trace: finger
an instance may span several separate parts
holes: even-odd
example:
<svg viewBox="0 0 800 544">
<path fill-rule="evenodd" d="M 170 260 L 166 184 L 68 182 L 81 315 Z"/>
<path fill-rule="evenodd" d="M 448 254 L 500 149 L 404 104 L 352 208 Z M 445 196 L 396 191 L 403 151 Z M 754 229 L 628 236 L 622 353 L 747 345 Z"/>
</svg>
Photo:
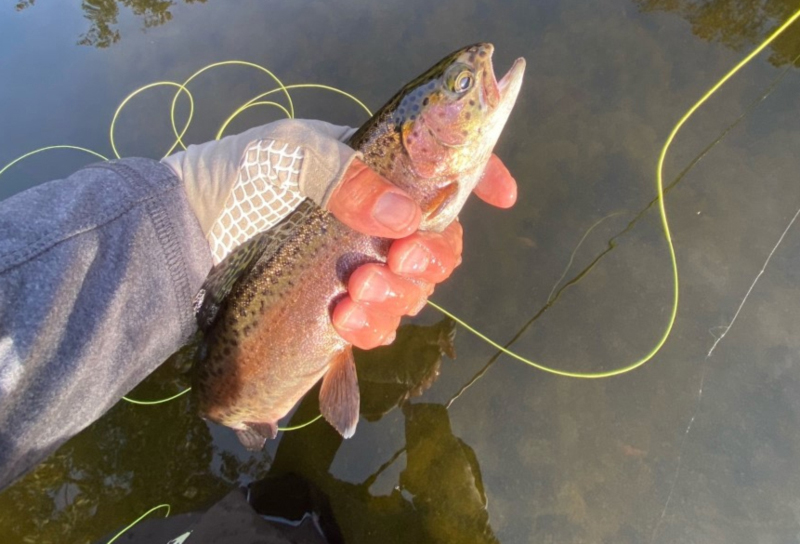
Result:
<svg viewBox="0 0 800 544">
<path fill-rule="evenodd" d="M 479 182 L 474 191 L 477 196 L 486 202 L 500 208 L 510 208 L 516 202 L 517 196 L 517 186 L 516 182 L 500 159 L 496 155 L 492 154 L 482 178 Z"/>
<path fill-rule="evenodd" d="M 339 220 L 356 230 L 365 234 L 387 238 L 400 238 L 408 235 L 417 230 L 421 219 L 421 211 L 418 205 L 401 190 L 370 169 L 360 159 L 354 159 L 344 176 L 343 180 L 331 195 L 327 207 Z"/>
<path fill-rule="evenodd" d="M 390 343 L 394 340 L 396 330 L 400 322 L 400 316 L 392 315 L 377 311 L 365 303 L 354 302 L 351 297 L 346 296 L 334 308 L 331 319 L 335 329 L 344 340 L 362 349 L 369 349 Z"/>
<path fill-rule="evenodd" d="M 427 232 L 417 232 L 407 237 L 393 242 L 388 253 L 387 262 L 391 271 L 401 276 L 433 283 L 438 283 L 449 277 L 453 270 L 461 262 L 462 242 L 463 231 L 459 222 L 455 221 L 441 233 Z"/>
<path fill-rule="evenodd" d="M 417 313 L 424 306 L 429 290 L 428 283 L 407 279 L 392 273 L 386 265 L 379 263 L 369 263 L 356 269 L 350 277 L 348 283 L 348 292 L 352 299 L 360 303 L 369 303 L 370 308 L 389 314 L 398 316 Z"/>
</svg>

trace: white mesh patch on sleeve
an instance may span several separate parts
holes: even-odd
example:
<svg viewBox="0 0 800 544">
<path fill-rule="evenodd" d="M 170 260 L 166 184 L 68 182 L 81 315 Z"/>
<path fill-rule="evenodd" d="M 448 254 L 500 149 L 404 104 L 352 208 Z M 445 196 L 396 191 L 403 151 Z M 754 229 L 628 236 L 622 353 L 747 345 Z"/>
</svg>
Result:
<svg viewBox="0 0 800 544">
<path fill-rule="evenodd" d="M 299 174 L 303 159 L 303 153 L 301 148 L 288 149 L 288 145 L 269 140 L 259 140 L 246 148 L 236 182 L 225 203 L 224 210 L 214 223 L 208 235 L 208 239 L 212 252 L 214 264 L 219 263 L 234 248 L 258 233 L 274 226 L 296 208 L 304 198 L 299 191 Z"/>
</svg>

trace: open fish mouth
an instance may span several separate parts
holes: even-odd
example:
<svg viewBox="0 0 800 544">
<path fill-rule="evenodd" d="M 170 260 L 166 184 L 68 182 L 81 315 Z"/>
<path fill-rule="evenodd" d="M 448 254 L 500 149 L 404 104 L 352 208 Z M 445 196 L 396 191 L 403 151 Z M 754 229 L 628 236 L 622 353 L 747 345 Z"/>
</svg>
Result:
<svg viewBox="0 0 800 544">
<path fill-rule="evenodd" d="M 488 57 L 485 61 L 484 88 L 484 94 L 490 107 L 494 108 L 501 104 L 509 101 L 513 104 L 520 89 L 525 68 L 526 62 L 524 58 L 518 58 L 512 65 L 508 72 L 498 81 L 496 78 L 492 59 L 494 48 L 492 44 L 485 44 L 483 45 Z"/>
</svg>

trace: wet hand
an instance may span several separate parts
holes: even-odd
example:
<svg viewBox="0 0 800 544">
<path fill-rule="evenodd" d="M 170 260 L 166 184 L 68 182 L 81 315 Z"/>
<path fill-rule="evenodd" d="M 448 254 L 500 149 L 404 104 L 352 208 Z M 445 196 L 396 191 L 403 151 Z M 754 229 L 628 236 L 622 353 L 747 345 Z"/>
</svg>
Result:
<svg viewBox="0 0 800 544">
<path fill-rule="evenodd" d="M 368 168 L 363 162 L 356 160 L 351 164 L 342 181 L 330 198 L 327 208 L 340 220 L 355 230 L 370 235 L 395 239 L 390 248 L 386 264 L 374 263 L 363 265 L 354 271 L 348 282 L 348 295 L 338 302 L 332 313 L 333 324 L 338 333 L 347 341 L 362 349 L 368 349 L 393 342 L 402 315 L 414 315 L 423 308 L 435 285 L 447 278 L 461 261 L 463 229 L 457 220 L 440 233 L 417 231 L 422 216 L 418 205 L 401 190 Z M 497 156 L 492 155 L 482 179 L 474 191 L 481 199 L 492 205 L 502 208 L 512 207 L 517 198 L 516 182 Z"/>
</svg>

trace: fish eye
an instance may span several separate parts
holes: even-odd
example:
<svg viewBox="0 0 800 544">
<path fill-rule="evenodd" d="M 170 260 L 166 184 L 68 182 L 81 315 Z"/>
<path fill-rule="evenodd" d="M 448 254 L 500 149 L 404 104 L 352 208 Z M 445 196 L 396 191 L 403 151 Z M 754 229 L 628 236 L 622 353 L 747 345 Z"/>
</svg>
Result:
<svg viewBox="0 0 800 544">
<path fill-rule="evenodd" d="M 456 78 L 454 84 L 454 91 L 458 93 L 463 93 L 469 90 L 473 86 L 474 80 L 473 74 L 469 71 L 464 70 Z"/>
<path fill-rule="evenodd" d="M 475 83 L 475 74 L 471 68 L 462 64 L 457 64 L 450 67 L 445 76 L 445 86 L 447 90 L 458 95 L 462 95 L 472 89 Z"/>
</svg>

